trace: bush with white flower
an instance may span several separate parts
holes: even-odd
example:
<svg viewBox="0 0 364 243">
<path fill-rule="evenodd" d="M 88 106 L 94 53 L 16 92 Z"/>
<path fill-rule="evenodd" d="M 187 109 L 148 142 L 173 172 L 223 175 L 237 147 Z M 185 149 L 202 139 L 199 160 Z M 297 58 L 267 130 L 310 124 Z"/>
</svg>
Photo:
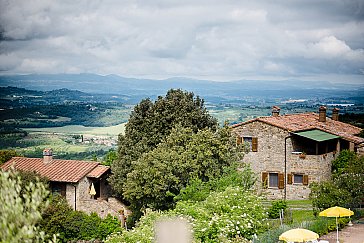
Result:
<svg viewBox="0 0 364 243">
<path fill-rule="evenodd" d="M 238 186 L 226 188 L 223 192 L 212 192 L 204 201 L 196 202 L 182 201 L 178 202 L 175 209 L 165 212 L 149 212 L 141 218 L 136 227 L 130 231 L 124 231 L 120 234 L 109 237 L 106 241 L 107 243 L 122 242 L 144 242 L 154 242 L 154 222 L 162 217 L 180 216 L 190 222 L 193 228 L 194 242 L 248 242 L 253 236 L 265 230 L 266 225 L 265 223 L 267 215 L 261 203 L 260 198 L 250 191 L 245 190 Z"/>
</svg>

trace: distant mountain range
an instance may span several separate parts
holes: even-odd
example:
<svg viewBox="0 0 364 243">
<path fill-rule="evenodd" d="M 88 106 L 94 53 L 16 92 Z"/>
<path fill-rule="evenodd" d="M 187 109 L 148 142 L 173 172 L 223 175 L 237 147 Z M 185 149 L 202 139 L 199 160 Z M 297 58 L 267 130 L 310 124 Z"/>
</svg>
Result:
<svg viewBox="0 0 364 243">
<path fill-rule="evenodd" d="M 156 98 L 159 95 L 164 95 L 166 91 L 172 88 L 180 88 L 184 90 L 191 91 L 198 95 L 202 96 L 206 99 L 237 100 L 249 97 L 280 98 L 293 98 L 297 99 L 301 98 L 340 97 L 364 97 L 364 85 L 346 84 L 333 83 L 326 81 L 317 81 L 317 82 L 296 80 L 266 81 L 245 80 L 226 82 L 222 82 L 184 78 L 179 77 L 162 80 L 141 79 L 127 78 L 115 75 L 109 75 L 105 76 L 94 74 L 31 74 L 29 75 L 4 75 L 0 76 L 0 87 L 11 86 L 28 89 L 44 91 L 57 90 L 65 88 L 90 93 L 121 95 L 131 97 L 135 99 L 146 97 Z"/>
</svg>

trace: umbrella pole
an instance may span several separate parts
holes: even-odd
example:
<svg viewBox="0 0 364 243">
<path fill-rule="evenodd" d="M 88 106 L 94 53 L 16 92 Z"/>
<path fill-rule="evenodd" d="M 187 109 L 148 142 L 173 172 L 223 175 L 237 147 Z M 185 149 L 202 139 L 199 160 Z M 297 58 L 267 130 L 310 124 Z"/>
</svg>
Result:
<svg viewBox="0 0 364 243">
<path fill-rule="evenodd" d="M 338 221 L 336 216 L 336 222 L 337 236 L 337 243 L 339 243 L 338 230 Z"/>
</svg>

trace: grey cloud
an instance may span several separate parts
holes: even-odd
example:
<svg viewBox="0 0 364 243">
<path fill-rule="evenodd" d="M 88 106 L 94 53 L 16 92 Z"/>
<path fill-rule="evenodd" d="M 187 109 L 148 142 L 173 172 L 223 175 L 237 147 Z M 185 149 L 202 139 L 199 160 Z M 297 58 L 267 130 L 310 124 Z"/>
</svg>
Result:
<svg viewBox="0 0 364 243">
<path fill-rule="evenodd" d="M 239 79 L 249 76 L 283 77 L 333 74 L 342 75 L 362 74 L 363 67 L 364 35 L 363 4 L 362 0 L 327 0 L 267 1 L 199 0 L 177 1 L 164 0 L 148 1 L 143 0 L 123 1 L 110 0 L 102 1 L 61 1 L 47 0 L 25 1 L 15 0 L 11 1 L 0 0 L 0 69 L 2 73 L 51 72 L 91 72 L 103 74 L 113 73 L 126 76 L 167 78 L 173 76 L 202 77 L 213 79 Z"/>
</svg>

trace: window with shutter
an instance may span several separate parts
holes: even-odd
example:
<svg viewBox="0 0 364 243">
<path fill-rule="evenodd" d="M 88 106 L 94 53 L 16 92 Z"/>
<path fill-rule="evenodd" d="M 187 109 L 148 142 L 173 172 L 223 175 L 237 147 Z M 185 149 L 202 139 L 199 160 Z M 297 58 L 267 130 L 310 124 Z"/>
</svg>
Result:
<svg viewBox="0 0 364 243">
<path fill-rule="evenodd" d="M 292 174 L 288 174 L 287 177 L 287 184 L 292 184 Z"/>
<path fill-rule="evenodd" d="M 252 140 L 252 152 L 257 152 L 258 150 L 258 138 L 257 137 L 253 137 Z"/>
<path fill-rule="evenodd" d="M 242 137 L 238 136 L 236 139 L 236 144 L 239 145 L 242 143 Z"/>
<path fill-rule="evenodd" d="M 269 173 L 269 177 L 268 179 L 269 183 L 268 187 L 269 185 L 269 188 L 277 188 L 279 183 L 278 177 L 278 173 Z"/>
<path fill-rule="evenodd" d="M 278 176 L 278 188 L 280 189 L 284 189 L 284 174 L 283 173 L 279 173 Z"/>
<path fill-rule="evenodd" d="M 301 174 L 294 174 L 294 184 L 303 184 L 303 177 L 305 177 Z"/>
<path fill-rule="evenodd" d="M 262 182 L 263 188 L 266 188 L 264 189 L 268 188 L 268 173 L 266 172 L 262 172 Z"/>
<path fill-rule="evenodd" d="M 303 185 L 308 185 L 308 175 L 303 175 Z"/>
</svg>

